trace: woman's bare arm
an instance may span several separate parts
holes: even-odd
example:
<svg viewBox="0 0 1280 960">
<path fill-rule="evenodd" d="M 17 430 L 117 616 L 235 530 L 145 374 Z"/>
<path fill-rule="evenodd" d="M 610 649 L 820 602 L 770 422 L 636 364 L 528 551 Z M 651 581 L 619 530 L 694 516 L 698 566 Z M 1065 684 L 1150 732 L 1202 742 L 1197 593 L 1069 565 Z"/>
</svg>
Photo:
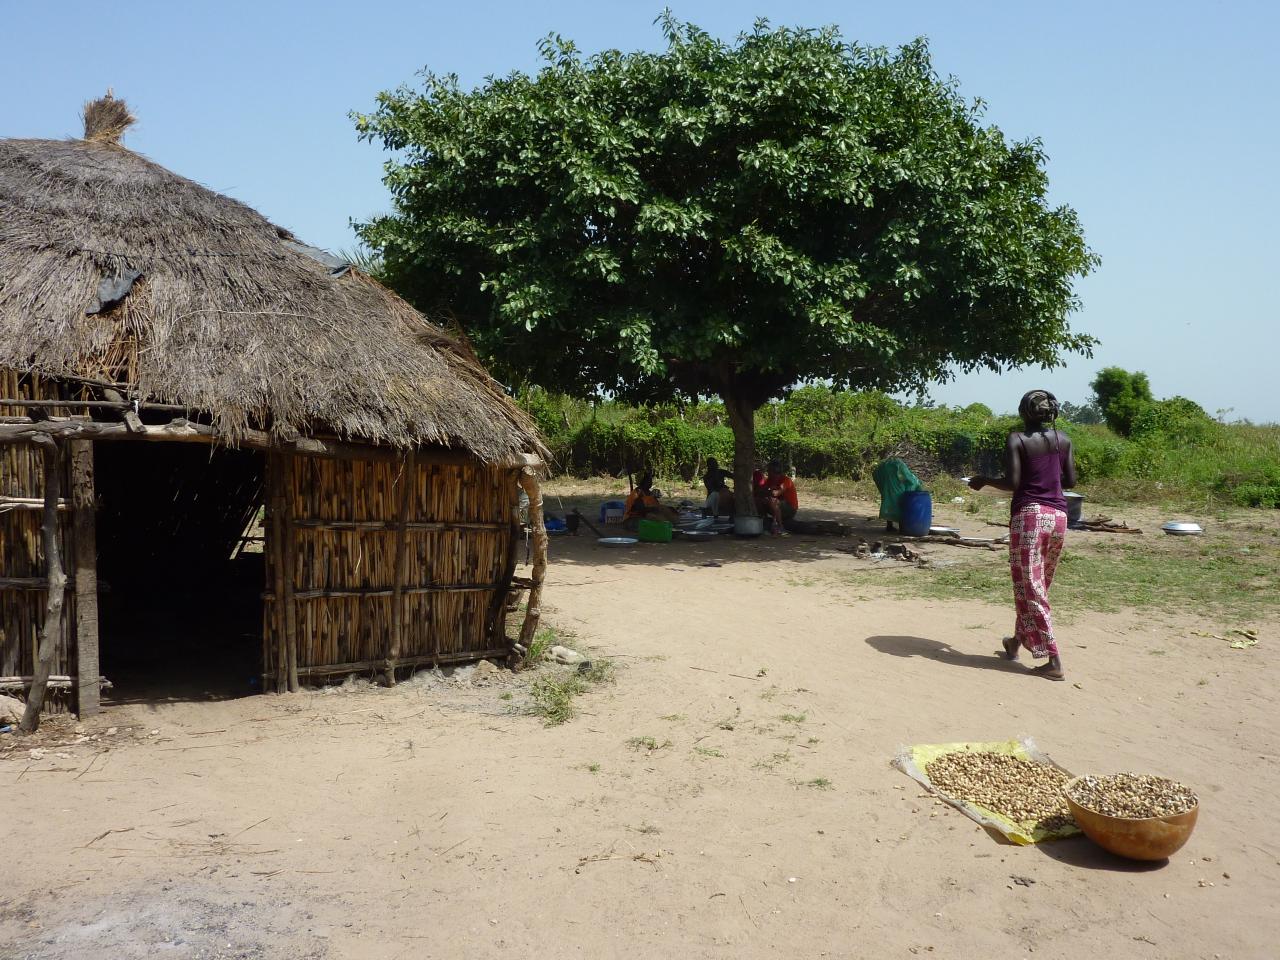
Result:
<svg viewBox="0 0 1280 960">
<path fill-rule="evenodd" d="M 1017 432 L 1010 434 L 1007 440 L 1005 455 L 1005 477 L 998 477 L 976 476 L 970 479 L 970 487 L 975 490 L 979 490 L 986 486 L 1009 492 L 1016 492 L 1021 482 L 1021 458 L 1019 454 L 1020 442 Z"/>
<path fill-rule="evenodd" d="M 1062 464 L 1062 485 L 1064 489 L 1070 489 L 1075 487 L 1077 479 L 1073 448 L 1070 439 L 1064 435 L 1060 435 L 1065 443 L 1064 456 Z"/>
</svg>

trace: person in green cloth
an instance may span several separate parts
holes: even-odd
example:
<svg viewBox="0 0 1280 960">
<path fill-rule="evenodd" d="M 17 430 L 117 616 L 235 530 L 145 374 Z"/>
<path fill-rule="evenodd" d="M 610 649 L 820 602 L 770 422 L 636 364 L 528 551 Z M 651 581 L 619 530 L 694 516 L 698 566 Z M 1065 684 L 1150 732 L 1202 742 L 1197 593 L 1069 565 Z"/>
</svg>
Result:
<svg viewBox="0 0 1280 960">
<path fill-rule="evenodd" d="M 881 463 L 873 472 L 873 478 L 881 496 L 879 516 L 887 521 L 886 530 L 893 530 L 895 522 L 901 523 L 900 502 L 903 493 L 925 489 L 921 483 L 903 460 L 896 458 L 891 458 Z"/>
</svg>

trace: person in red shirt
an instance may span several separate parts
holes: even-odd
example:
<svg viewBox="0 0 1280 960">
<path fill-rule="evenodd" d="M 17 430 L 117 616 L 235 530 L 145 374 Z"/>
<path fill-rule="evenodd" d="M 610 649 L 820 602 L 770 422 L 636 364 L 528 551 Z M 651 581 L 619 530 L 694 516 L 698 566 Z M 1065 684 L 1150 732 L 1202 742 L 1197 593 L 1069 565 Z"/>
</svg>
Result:
<svg viewBox="0 0 1280 960">
<path fill-rule="evenodd" d="M 773 518 L 773 535 L 788 536 L 784 525 L 796 516 L 798 508 L 798 496 L 794 482 L 787 474 L 779 460 L 772 460 L 768 466 L 768 471 L 761 486 L 756 489 L 756 503 L 761 515 Z"/>
</svg>

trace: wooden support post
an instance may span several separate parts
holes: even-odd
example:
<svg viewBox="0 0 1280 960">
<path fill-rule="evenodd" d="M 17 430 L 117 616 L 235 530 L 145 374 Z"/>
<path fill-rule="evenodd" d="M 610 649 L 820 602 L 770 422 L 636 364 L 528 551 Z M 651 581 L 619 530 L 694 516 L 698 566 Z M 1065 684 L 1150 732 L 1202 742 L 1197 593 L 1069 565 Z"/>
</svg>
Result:
<svg viewBox="0 0 1280 960">
<path fill-rule="evenodd" d="M 97 714 L 100 710 L 100 689 L 96 530 L 93 446 L 91 441 L 73 440 L 68 443 L 71 469 L 72 499 L 74 509 L 73 564 L 76 605 L 76 643 L 77 713 L 80 718 Z"/>
<path fill-rule="evenodd" d="M 282 693 L 288 690 L 287 616 L 286 609 L 293 601 L 290 582 L 292 571 L 286 570 L 285 540 L 287 536 L 284 523 L 285 473 L 286 462 L 283 453 L 272 453 L 268 465 L 268 481 L 271 525 L 270 546 L 272 554 L 274 589 L 276 644 L 276 692 Z"/>
<path fill-rule="evenodd" d="M 545 526 L 542 497 L 536 471 L 531 467 L 524 467 L 520 474 L 520 482 L 529 499 L 529 518 L 532 529 L 533 563 L 531 573 L 532 586 L 529 593 L 525 618 L 520 633 L 519 643 L 524 649 L 528 649 L 536 632 L 540 617 L 540 602 L 547 563 L 548 547 L 548 538 Z"/>
<path fill-rule="evenodd" d="M 131 409 L 120 392 L 110 388 L 103 388 L 102 392 L 104 397 L 109 401 L 124 404 L 124 408 L 121 413 L 122 418 L 129 432 L 136 434 L 145 434 L 146 430 L 136 410 Z"/>
<path fill-rule="evenodd" d="M 510 647 L 511 643 L 506 636 L 506 616 L 507 604 L 518 560 L 522 529 L 519 523 L 512 523 L 509 529 L 509 543 L 504 569 L 490 603 L 488 627 L 491 647 Z"/>
<path fill-rule="evenodd" d="M 400 502 L 398 508 L 398 518 L 394 528 L 391 630 L 388 638 L 387 655 L 384 671 L 384 681 L 387 686 L 395 685 L 395 668 L 403 650 L 404 620 L 403 606 L 407 543 L 407 531 L 415 498 L 416 486 L 416 460 L 414 451 L 410 450 L 402 460 L 400 479 Z"/>
<path fill-rule="evenodd" d="M 32 437 L 33 442 L 42 450 L 44 464 L 44 489 L 45 503 L 42 534 L 46 566 L 47 594 L 46 606 L 33 676 L 23 716 L 19 724 L 20 731 L 33 734 L 38 728 L 48 681 L 57 649 L 65 595 L 66 577 L 61 558 L 57 504 L 61 493 L 61 451 L 59 443 L 51 437 Z"/>
<path fill-rule="evenodd" d="M 284 597 L 285 647 L 287 683 L 290 692 L 297 692 L 300 688 L 298 673 L 297 606 L 295 597 L 296 585 L 296 533 L 293 522 L 292 472 L 294 465 L 293 454 L 286 452 L 281 455 L 282 470 L 281 479 L 281 495 L 283 506 L 282 518 L 284 533 L 282 552 L 284 559 Z"/>
</svg>

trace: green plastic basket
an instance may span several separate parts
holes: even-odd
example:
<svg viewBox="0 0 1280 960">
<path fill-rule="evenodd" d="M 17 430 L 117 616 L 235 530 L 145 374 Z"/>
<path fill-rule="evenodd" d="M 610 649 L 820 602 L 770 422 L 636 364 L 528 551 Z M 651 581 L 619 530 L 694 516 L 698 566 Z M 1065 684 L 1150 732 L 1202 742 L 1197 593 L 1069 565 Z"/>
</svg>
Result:
<svg viewBox="0 0 1280 960">
<path fill-rule="evenodd" d="M 637 528 L 638 539 L 644 542 L 663 543 L 672 541 L 673 527 L 669 522 L 644 519 L 640 519 Z"/>
</svg>

